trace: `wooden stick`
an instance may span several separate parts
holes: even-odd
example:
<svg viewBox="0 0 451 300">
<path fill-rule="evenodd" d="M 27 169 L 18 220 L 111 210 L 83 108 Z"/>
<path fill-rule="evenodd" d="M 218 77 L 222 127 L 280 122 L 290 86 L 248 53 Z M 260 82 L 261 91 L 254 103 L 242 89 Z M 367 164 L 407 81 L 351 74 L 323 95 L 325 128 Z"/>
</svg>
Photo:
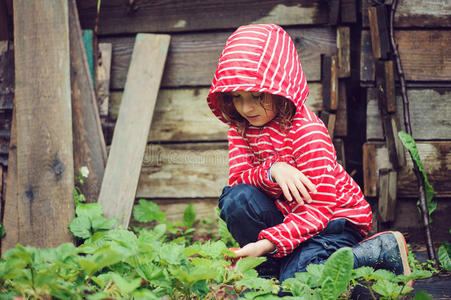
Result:
<svg viewBox="0 0 451 300">
<path fill-rule="evenodd" d="M 394 20 L 398 1 L 394 0 L 391 6 L 389 27 L 391 47 L 396 61 L 397 73 L 401 84 L 401 88 L 403 103 L 404 115 L 404 119 L 406 131 L 409 135 L 412 135 L 410 121 L 409 102 L 406 88 L 405 79 L 399 54 L 394 37 Z M 435 261 L 436 265 L 438 265 L 438 260 L 437 260 L 431 236 L 429 220 L 429 214 L 426 199 L 425 185 L 424 180 L 416 163 L 414 163 L 414 171 L 417 179 L 420 197 L 420 206 L 422 213 L 422 218 L 425 230 L 427 249 L 428 255 L 430 259 Z M 413 162 L 413 158 L 411 154 L 411 158 Z"/>
</svg>

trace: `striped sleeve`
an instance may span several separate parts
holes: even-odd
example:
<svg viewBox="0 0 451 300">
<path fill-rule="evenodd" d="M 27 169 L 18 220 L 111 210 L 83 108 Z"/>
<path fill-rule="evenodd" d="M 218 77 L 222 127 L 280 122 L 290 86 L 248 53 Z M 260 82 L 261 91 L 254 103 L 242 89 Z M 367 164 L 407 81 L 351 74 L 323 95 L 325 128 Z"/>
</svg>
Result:
<svg viewBox="0 0 451 300">
<path fill-rule="evenodd" d="M 275 155 L 261 163 L 258 163 L 246 140 L 237 132 L 236 128 L 231 127 L 228 134 L 229 146 L 229 185 L 234 186 L 238 184 L 247 184 L 252 185 L 267 193 L 271 197 L 277 198 L 282 192 L 279 185 L 268 178 L 268 170 L 274 162 L 278 161 L 279 157 Z"/>
<path fill-rule="evenodd" d="M 332 217 L 337 205 L 337 194 L 335 178 L 335 169 L 337 166 L 335 155 L 335 150 L 326 128 L 322 123 L 313 122 L 300 126 L 293 131 L 293 153 L 296 160 L 296 165 L 299 170 L 310 179 L 317 189 L 317 194 L 310 194 L 312 198 L 312 202 L 304 205 L 290 204 L 281 201 L 280 206 L 285 206 L 289 213 L 286 215 L 283 223 L 260 232 L 259 239 L 267 239 L 273 242 L 278 249 L 277 257 L 282 257 L 287 255 L 293 251 L 299 244 L 316 234 L 325 228 Z"/>
</svg>

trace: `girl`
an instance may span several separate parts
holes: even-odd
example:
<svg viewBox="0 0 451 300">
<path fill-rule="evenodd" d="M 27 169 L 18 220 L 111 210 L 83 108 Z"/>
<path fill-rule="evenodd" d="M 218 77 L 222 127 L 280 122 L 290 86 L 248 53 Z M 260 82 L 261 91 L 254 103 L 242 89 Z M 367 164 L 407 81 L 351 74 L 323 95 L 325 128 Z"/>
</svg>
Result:
<svg viewBox="0 0 451 300">
<path fill-rule="evenodd" d="M 336 250 L 345 246 L 352 247 L 358 244 L 368 232 L 372 224 L 372 212 L 359 187 L 337 162 L 335 150 L 326 128 L 317 116 L 305 105 L 309 90 L 294 44 L 286 32 L 276 24 L 242 26 L 228 38 L 220 58 L 207 101 L 214 114 L 230 126 L 228 134 L 229 146 L 229 186 L 224 189 L 219 201 L 221 216 L 226 222 L 231 233 L 242 248 L 236 251 L 238 257 L 269 255 L 275 257 L 280 268 L 278 276 L 281 282 L 304 270 L 309 263 L 322 263 Z M 383 239 L 391 241 L 396 252 L 405 251 L 397 246 L 401 241 L 398 233 L 388 233 L 367 241 L 366 245 L 378 243 Z M 369 264 L 368 260 L 361 255 L 355 259 L 357 265 Z"/>
</svg>

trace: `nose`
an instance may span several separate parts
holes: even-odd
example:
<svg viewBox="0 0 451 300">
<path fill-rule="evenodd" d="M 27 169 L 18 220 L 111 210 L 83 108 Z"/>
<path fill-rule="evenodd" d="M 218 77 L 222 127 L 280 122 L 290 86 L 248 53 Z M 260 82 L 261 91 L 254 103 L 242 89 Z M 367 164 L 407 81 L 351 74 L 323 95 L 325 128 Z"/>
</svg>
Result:
<svg viewBox="0 0 451 300">
<path fill-rule="evenodd" d="M 255 101 L 252 100 L 254 99 L 244 99 L 243 104 L 243 111 L 246 115 L 253 112 L 252 111 L 255 109 Z"/>
</svg>

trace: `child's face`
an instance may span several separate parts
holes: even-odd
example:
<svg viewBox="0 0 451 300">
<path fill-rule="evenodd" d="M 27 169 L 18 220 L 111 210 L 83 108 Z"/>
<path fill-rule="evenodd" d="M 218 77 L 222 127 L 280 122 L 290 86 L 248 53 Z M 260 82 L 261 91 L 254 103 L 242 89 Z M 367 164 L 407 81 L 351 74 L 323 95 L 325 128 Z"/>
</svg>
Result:
<svg viewBox="0 0 451 300">
<path fill-rule="evenodd" d="M 253 92 L 237 91 L 231 93 L 233 101 L 235 108 L 241 116 L 247 120 L 251 125 L 256 126 L 263 126 L 272 120 L 273 120 L 276 115 L 275 104 L 274 98 L 270 95 L 258 92 Z"/>
</svg>

